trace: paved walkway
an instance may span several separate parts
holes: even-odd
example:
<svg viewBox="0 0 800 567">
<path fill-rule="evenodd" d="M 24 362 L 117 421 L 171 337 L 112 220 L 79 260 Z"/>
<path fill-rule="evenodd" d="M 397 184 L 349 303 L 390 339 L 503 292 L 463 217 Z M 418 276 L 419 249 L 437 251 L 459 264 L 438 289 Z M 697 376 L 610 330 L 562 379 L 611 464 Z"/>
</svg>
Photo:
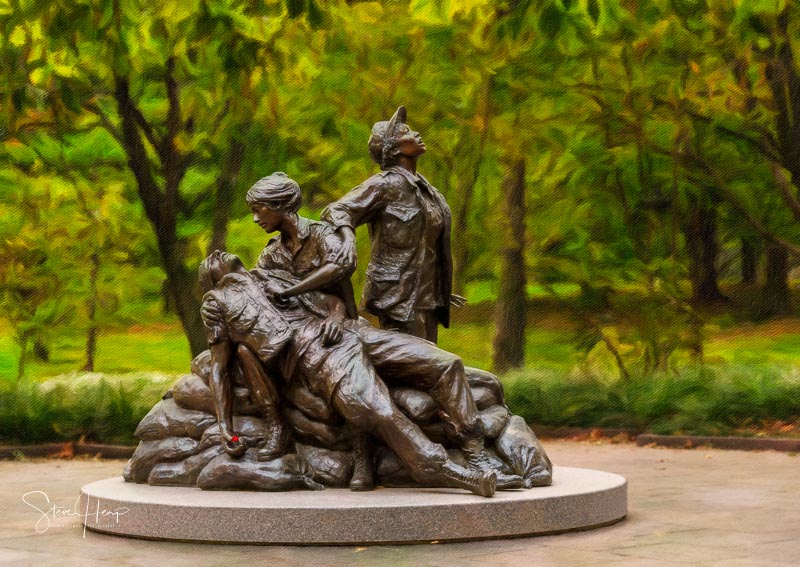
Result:
<svg viewBox="0 0 800 567">
<path fill-rule="evenodd" d="M 679 450 L 581 442 L 551 441 L 545 444 L 552 459 L 560 465 L 595 468 L 621 474 L 629 478 L 629 517 L 620 524 L 588 532 L 501 541 L 401 546 L 349 547 L 307 547 L 225 546 L 147 541 L 84 533 L 76 519 L 65 516 L 50 521 L 49 529 L 39 513 L 22 501 L 24 493 L 41 490 L 58 510 L 71 509 L 81 486 L 97 479 L 121 475 L 122 461 L 56 461 L 0 462 L 0 565 L 166 565 L 187 566 L 260 564 L 264 565 L 367 566 L 503 566 L 660 565 L 763 566 L 800 564 L 800 456 L 770 452 L 752 453 L 696 449 Z M 45 496 L 37 492 L 26 497 L 43 509 Z"/>
</svg>

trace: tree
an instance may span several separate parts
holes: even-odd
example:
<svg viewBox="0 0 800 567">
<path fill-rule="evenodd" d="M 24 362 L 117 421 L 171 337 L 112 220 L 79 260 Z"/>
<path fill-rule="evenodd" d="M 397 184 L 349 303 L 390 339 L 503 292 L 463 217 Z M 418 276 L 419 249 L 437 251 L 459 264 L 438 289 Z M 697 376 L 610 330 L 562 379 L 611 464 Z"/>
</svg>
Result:
<svg viewBox="0 0 800 567">
<path fill-rule="evenodd" d="M 119 0 L 112 2 L 91 1 L 25 5 L 2 17 L 4 26 L 20 36 L 25 52 L 21 60 L 27 79 L 16 107 L 48 111 L 45 122 L 36 124 L 56 134 L 100 126 L 108 131 L 125 154 L 129 171 L 154 232 L 168 290 L 194 353 L 206 347 L 199 316 L 199 293 L 192 265 L 202 256 L 197 240 L 203 231 L 199 216 L 213 217 L 213 245 L 223 244 L 226 218 L 246 145 L 254 133 L 251 120 L 263 90 L 263 72 L 257 72 L 281 26 L 283 11 L 280 4 L 209 2 L 199 1 L 182 4 L 179 10 L 172 2 L 144 3 L 134 0 Z M 24 140 L 33 127 L 17 123 L 14 134 Z"/>
<path fill-rule="evenodd" d="M 66 224 L 69 218 L 69 207 L 60 207 L 64 199 L 64 190 L 57 181 L 42 179 L 36 184 L 27 184 L 22 176 L 11 176 L 7 171 L 0 181 L 7 188 L 14 185 L 17 190 L 0 192 L 4 196 L 0 200 L 0 302 L 0 310 L 10 325 L 19 351 L 17 363 L 17 382 L 25 376 L 29 347 L 35 342 L 46 343 L 50 330 L 64 322 L 70 315 L 68 308 L 59 298 L 68 289 L 68 250 L 73 244 Z"/>
<path fill-rule="evenodd" d="M 526 171 L 524 158 L 518 158 L 510 168 L 510 175 L 504 184 L 506 221 L 508 225 L 503 238 L 500 290 L 496 312 L 496 325 L 497 329 L 494 340 L 493 366 L 499 372 L 523 366 L 527 305 L 525 250 L 526 246 L 525 229 L 525 201 Z"/>
<path fill-rule="evenodd" d="M 690 152 L 682 164 L 706 179 L 714 192 L 737 213 L 739 217 L 766 240 L 769 253 L 767 272 L 770 283 L 765 285 L 762 313 L 785 313 L 789 307 L 788 264 L 784 256 L 787 250 L 797 252 L 797 222 L 800 217 L 796 180 L 800 174 L 800 157 L 796 142 L 799 126 L 793 118 L 800 109 L 800 78 L 795 60 L 795 45 L 791 38 L 797 29 L 799 12 L 796 2 L 736 3 L 713 2 L 702 6 L 698 4 L 685 19 L 685 33 L 702 42 L 704 49 L 695 51 L 693 62 L 697 72 L 692 73 L 681 105 L 692 120 L 697 137 L 696 152 Z M 747 256 L 751 247 L 743 247 L 743 265 L 748 267 L 747 279 L 753 280 L 753 260 Z M 717 39 L 712 44 L 705 40 L 709 32 Z"/>
<path fill-rule="evenodd" d="M 692 287 L 692 301 L 697 305 L 709 305 L 728 300 L 719 289 L 717 268 L 716 264 L 719 251 L 717 223 L 717 203 L 705 204 L 693 203 L 685 223 L 685 235 L 689 266 L 689 276 Z"/>
</svg>

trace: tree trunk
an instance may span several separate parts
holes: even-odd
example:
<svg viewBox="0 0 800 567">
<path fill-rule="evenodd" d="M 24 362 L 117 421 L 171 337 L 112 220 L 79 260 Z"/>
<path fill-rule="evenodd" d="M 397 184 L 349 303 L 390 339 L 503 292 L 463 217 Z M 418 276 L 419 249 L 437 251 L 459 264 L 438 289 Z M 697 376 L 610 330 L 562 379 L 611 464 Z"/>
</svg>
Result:
<svg viewBox="0 0 800 567">
<path fill-rule="evenodd" d="M 463 200 L 454 217 L 452 234 L 453 250 L 453 291 L 458 294 L 464 295 L 464 276 L 469 258 L 469 239 L 466 238 L 468 209 L 472 190 L 471 188 L 465 188 L 468 192 L 462 196 Z"/>
<path fill-rule="evenodd" d="M 215 250 L 226 251 L 227 230 L 234 196 L 233 194 L 237 184 L 245 152 L 245 144 L 237 140 L 232 143 L 229 155 L 224 166 L 217 179 L 212 225 L 212 236 L 208 252 L 212 252 Z"/>
<path fill-rule="evenodd" d="M 777 136 L 782 165 L 791 173 L 794 182 L 800 178 L 800 145 L 797 141 L 800 137 L 800 120 L 796 120 L 800 111 L 800 79 L 792 48 L 792 39 L 788 30 L 790 21 L 788 8 L 776 20 L 775 32 L 778 37 L 774 37 L 770 49 L 772 53 L 765 69 L 765 76 L 771 91 L 776 109 L 775 118 L 775 131 Z"/>
<path fill-rule="evenodd" d="M 787 7 L 775 21 L 774 31 L 778 37 L 771 37 L 770 57 L 765 67 L 765 76 L 771 92 L 775 109 L 774 128 L 776 134 L 781 165 L 791 174 L 791 184 L 786 181 L 781 182 L 782 174 L 776 177 L 784 200 L 793 212 L 796 220 L 800 220 L 800 201 L 796 190 L 792 193 L 790 184 L 796 185 L 800 177 L 800 122 L 797 118 L 800 114 L 800 77 L 792 48 L 793 40 L 789 31 L 790 23 L 789 8 Z"/>
<path fill-rule="evenodd" d="M 156 144 L 160 159 L 160 170 L 164 180 L 164 190 L 158 185 L 141 134 L 147 125 L 131 97 L 127 78 L 117 76 L 115 80 L 115 97 L 119 113 L 123 147 L 127 155 L 129 166 L 136 180 L 138 193 L 143 203 L 146 214 L 154 229 L 162 265 L 167 275 L 166 286 L 172 297 L 193 355 L 197 355 L 208 347 L 200 316 L 200 296 L 198 283 L 193 271 L 188 270 L 184 263 L 183 248 L 177 234 L 178 189 L 188 163 L 177 154 L 174 138 L 166 135 L 160 144 Z M 176 85 L 171 76 L 172 67 L 168 65 L 166 84 L 171 99 L 167 122 L 168 129 L 174 133 L 180 120 L 175 111 L 177 103 Z"/>
<path fill-rule="evenodd" d="M 90 372 L 94 372 L 94 368 L 97 337 L 97 326 L 93 323 L 89 328 L 87 332 L 86 346 L 85 350 L 86 356 L 86 361 L 81 371 Z"/>
<path fill-rule="evenodd" d="M 485 78 L 476 107 L 476 116 L 480 116 L 482 124 L 481 132 L 476 153 L 471 157 L 473 161 L 470 179 L 460 181 L 458 185 L 458 193 L 462 198 L 460 206 L 454 217 L 453 226 L 454 239 L 450 239 L 454 244 L 453 258 L 454 262 L 454 275 L 453 280 L 455 293 L 464 294 L 465 279 L 464 275 L 470 260 L 471 250 L 471 239 L 467 238 L 469 214 L 474 200 L 475 188 L 478 182 L 490 129 L 489 124 L 492 113 L 490 101 L 493 84 L 493 76 L 489 73 Z M 467 131 L 464 135 L 470 135 Z"/>
<path fill-rule="evenodd" d="M 96 348 L 97 332 L 96 314 L 97 310 L 97 280 L 99 268 L 99 255 L 95 252 L 90 256 L 91 265 L 89 285 L 90 283 L 90 295 L 87 304 L 87 312 L 89 324 L 85 348 L 86 360 L 82 370 L 88 372 L 94 372 L 94 365 Z"/>
<path fill-rule="evenodd" d="M 791 302 L 789 286 L 789 253 L 785 247 L 771 243 L 768 243 L 765 250 L 766 260 L 765 281 L 762 293 L 762 317 L 771 317 L 791 314 Z"/>
<path fill-rule="evenodd" d="M 33 345 L 33 351 L 36 358 L 44 362 L 50 362 L 50 350 L 47 345 L 44 341 L 42 337 L 37 337 Z"/>
<path fill-rule="evenodd" d="M 452 241 L 454 245 L 453 255 L 454 265 L 453 284 L 455 293 L 464 295 L 465 276 L 464 275 L 469 261 L 470 253 L 470 239 L 466 237 L 468 229 L 468 217 L 471 206 L 474 188 L 474 183 L 470 184 L 465 184 L 459 187 L 459 193 L 462 197 L 462 201 L 454 219 L 453 228 L 453 236 Z"/>
<path fill-rule="evenodd" d="M 741 240 L 740 255 L 741 253 L 741 284 L 752 285 L 757 282 L 758 251 L 752 240 L 744 237 Z"/>
<path fill-rule="evenodd" d="M 19 342 L 21 350 L 18 360 L 17 371 L 17 382 L 19 382 L 24 378 L 27 355 L 27 351 L 29 336 L 27 332 L 22 332 L 20 338 Z"/>
<path fill-rule="evenodd" d="M 199 285 L 195 271 L 187 268 L 183 261 L 183 257 L 179 252 L 182 243 L 175 235 L 174 224 L 170 230 L 169 224 L 155 227 L 158 245 L 163 267 L 167 275 L 165 286 L 170 295 L 190 346 L 192 357 L 208 348 L 207 339 L 200 314 L 200 292 Z"/>
<path fill-rule="evenodd" d="M 494 340 L 494 351 L 493 362 L 496 372 L 503 372 L 511 368 L 523 366 L 524 360 L 526 305 L 525 235 L 525 175 L 526 171 L 524 159 L 520 159 L 512 165 L 509 177 L 505 184 L 505 212 L 507 217 L 508 231 L 504 238 L 502 254 L 502 265 L 500 277 L 500 292 L 496 307 L 496 334 Z"/>
<path fill-rule="evenodd" d="M 692 302 L 697 305 L 709 305 L 727 300 L 718 287 L 718 276 L 716 264 L 719 249 L 717 237 L 716 222 L 717 211 L 713 205 L 704 205 L 696 202 L 690 211 L 685 228 L 687 253 L 689 260 L 689 274 L 692 287 Z"/>
<path fill-rule="evenodd" d="M 790 172 L 793 185 L 800 179 L 800 146 L 797 142 L 800 137 L 800 122 L 797 118 L 800 107 L 800 79 L 794 57 L 789 29 L 790 18 L 788 7 L 775 21 L 774 31 L 778 37 L 773 37 L 770 48 L 772 52 L 765 68 L 765 76 L 771 92 L 775 108 L 775 129 L 782 166 Z M 762 292 L 762 316 L 767 317 L 791 314 L 791 300 L 789 288 L 789 253 L 786 247 L 771 242 L 766 245 L 765 252 L 766 259 L 765 280 Z M 800 205 L 796 194 L 791 194 L 789 184 L 782 184 L 779 177 L 776 177 L 784 199 L 798 218 L 797 209 Z"/>
<path fill-rule="evenodd" d="M 199 286 L 195 271 L 189 271 L 180 260 L 174 259 L 174 255 L 162 253 L 162 262 L 167 273 L 166 286 L 174 300 L 174 304 L 190 346 L 192 357 L 208 348 L 207 339 L 200 314 L 201 305 L 198 298 L 200 294 Z M 172 256 L 172 260 L 168 261 L 164 259 Z"/>
</svg>

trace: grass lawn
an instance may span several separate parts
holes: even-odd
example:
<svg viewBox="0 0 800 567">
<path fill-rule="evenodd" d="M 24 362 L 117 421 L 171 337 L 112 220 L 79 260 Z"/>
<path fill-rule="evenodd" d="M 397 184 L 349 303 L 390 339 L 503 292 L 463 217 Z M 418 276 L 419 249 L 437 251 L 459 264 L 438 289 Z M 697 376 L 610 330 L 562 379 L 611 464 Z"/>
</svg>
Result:
<svg viewBox="0 0 800 567">
<path fill-rule="evenodd" d="M 155 372 L 173 374 L 188 372 L 191 357 L 187 342 L 178 323 L 164 323 L 146 326 L 139 325 L 123 330 L 106 331 L 99 335 L 94 372 L 113 374 L 136 372 Z M 711 327 L 705 347 L 705 360 L 711 364 L 800 367 L 800 318 L 773 321 L 762 324 L 742 324 L 722 329 Z M 526 367 L 531 369 L 567 372 L 577 363 L 578 358 L 571 344 L 572 335 L 569 327 L 550 320 L 540 327 L 529 326 L 526 337 Z M 491 368 L 493 329 L 492 322 L 456 321 L 451 328 L 440 330 L 440 347 L 459 354 L 467 365 L 482 368 Z M 43 362 L 30 355 L 27 362 L 26 377 L 35 381 L 43 381 L 55 376 L 79 371 L 85 360 L 83 336 L 72 335 L 57 337 L 51 345 L 50 362 Z M 0 327 L 0 381 L 15 381 L 19 351 L 8 333 Z"/>
<path fill-rule="evenodd" d="M 188 373 L 191 357 L 189 347 L 179 324 L 175 322 L 150 325 L 139 325 L 123 330 L 104 331 L 98 338 L 94 372 L 112 374 L 136 372 Z M 570 344 L 571 333 L 567 327 L 550 322 L 543 328 L 532 327 L 528 329 L 526 340 L 526 366 L 556 370 L 567 370 L 575 363 L 576 357 Z M 443 349 L 460 354 L 466 365 L 482 368 L 491 368 L 493 328 L 492 322 L 472 322 L 456 321 L 450 329 L 441 329 L 439 343 Z M 54 339 L 50 347 L 50 362 L 39 361 L 30 353 L 26 365 L 26 377 L 34 381 L 43 381 L 55 376 L 79 371 L 85 362 L 84 337 L 79 335 L 61 336 Z M 19 350 L 8 333 L 0 326 L 0 381 L 13 382 L 16 378 Z"/>
<path fill-rule="evenodd" d="M 178 373 L 188 372 L 191 354 L 185 337 L 178 324 L 138 326 L 126 330 L 110 331 L 99 334 L 95 362 L 95 372 L 116 374 L 142 371 L 147 372 Z M 30 354 L 27 361 L 26 378 L 37 381 L 45 380 L 53 376 L 78 371 L 85 363 L 84 336 L 59 336 L 50 346 L 50 362 L 42 362 Z M 0 381 L 12 381 L 16 379 L 19 349 L 6 333 L 0 336 Z"/>
<path fill-rule="evenodd" d="M 723 361 L 735 364 L 751 365 L 774 364 L 800 366 L 800 319 L 793 318 L 773 321 L 761 324 L 742 324 L 712 333 L 706 347 L 706 356 L 709 362 Z"/>
<path fill-rule="evenodd" d="M 439 345 L 445 350 L 459 354 L 466 365 L 486 369 L 491 368 L 494 327 L 492 323 L 456 323 L 449 329 L 440 330 Z M 529 328 L 526 334 L 525 360 L 527 367 L 566 370 L 576 362 L 576 355 L 570 343 L 571 333 L 567 330 Z"/>
</svg>

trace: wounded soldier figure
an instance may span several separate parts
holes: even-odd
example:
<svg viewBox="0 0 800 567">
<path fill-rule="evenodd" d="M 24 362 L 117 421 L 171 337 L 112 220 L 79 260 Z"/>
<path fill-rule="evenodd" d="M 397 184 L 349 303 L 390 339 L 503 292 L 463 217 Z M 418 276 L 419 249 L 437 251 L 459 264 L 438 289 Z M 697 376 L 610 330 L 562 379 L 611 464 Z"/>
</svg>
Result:
<svg viewBox="0 0 800 567">
<path fill-rule="evenodd" d="M 297 278 L 282 270 L 246 270 L 238 256 L 215 251 L 200 265 L 199 277 L 205 292 L 202 311 L 211 354 L 210 386 L 212 390 L 224 449 L 233 456 L 241 455 L 246 448 L 232 429 L 231 365 L 236 357 L 250 389 L 253 401 L 260 409 L 267 424 L 266 441 L 258 453 L 258 460 L 268 460 L 286 452 L 288 433 L 279 409 L 280 393 L 285 383 L 300 381 L 309 391 L 323 399 L 353 428 L 373 434 L 384 442 L 407 467 L 413 479 L 422 485 L 463 488 L 482 496 L 493 496 L 498 477 L 496 471 L 465 468 L 451 460 L 443 446 L 430 440 L 394 403 L 385 384 L 379 376 L 364 345 L 359 328 L 368 325 L 362 320 L 347 319 L 345 303 L 336 296 L 319 292 L 306 292 L 287 299 L 279 292 L 297 283 Z M 432 389 L 440 388 L 452 391 L 454 384 L 447 383 L 449 373 L 430 380 Z M 510 484 L 522 486 L 521 477 L 511 477 Z"/>
</svg>

